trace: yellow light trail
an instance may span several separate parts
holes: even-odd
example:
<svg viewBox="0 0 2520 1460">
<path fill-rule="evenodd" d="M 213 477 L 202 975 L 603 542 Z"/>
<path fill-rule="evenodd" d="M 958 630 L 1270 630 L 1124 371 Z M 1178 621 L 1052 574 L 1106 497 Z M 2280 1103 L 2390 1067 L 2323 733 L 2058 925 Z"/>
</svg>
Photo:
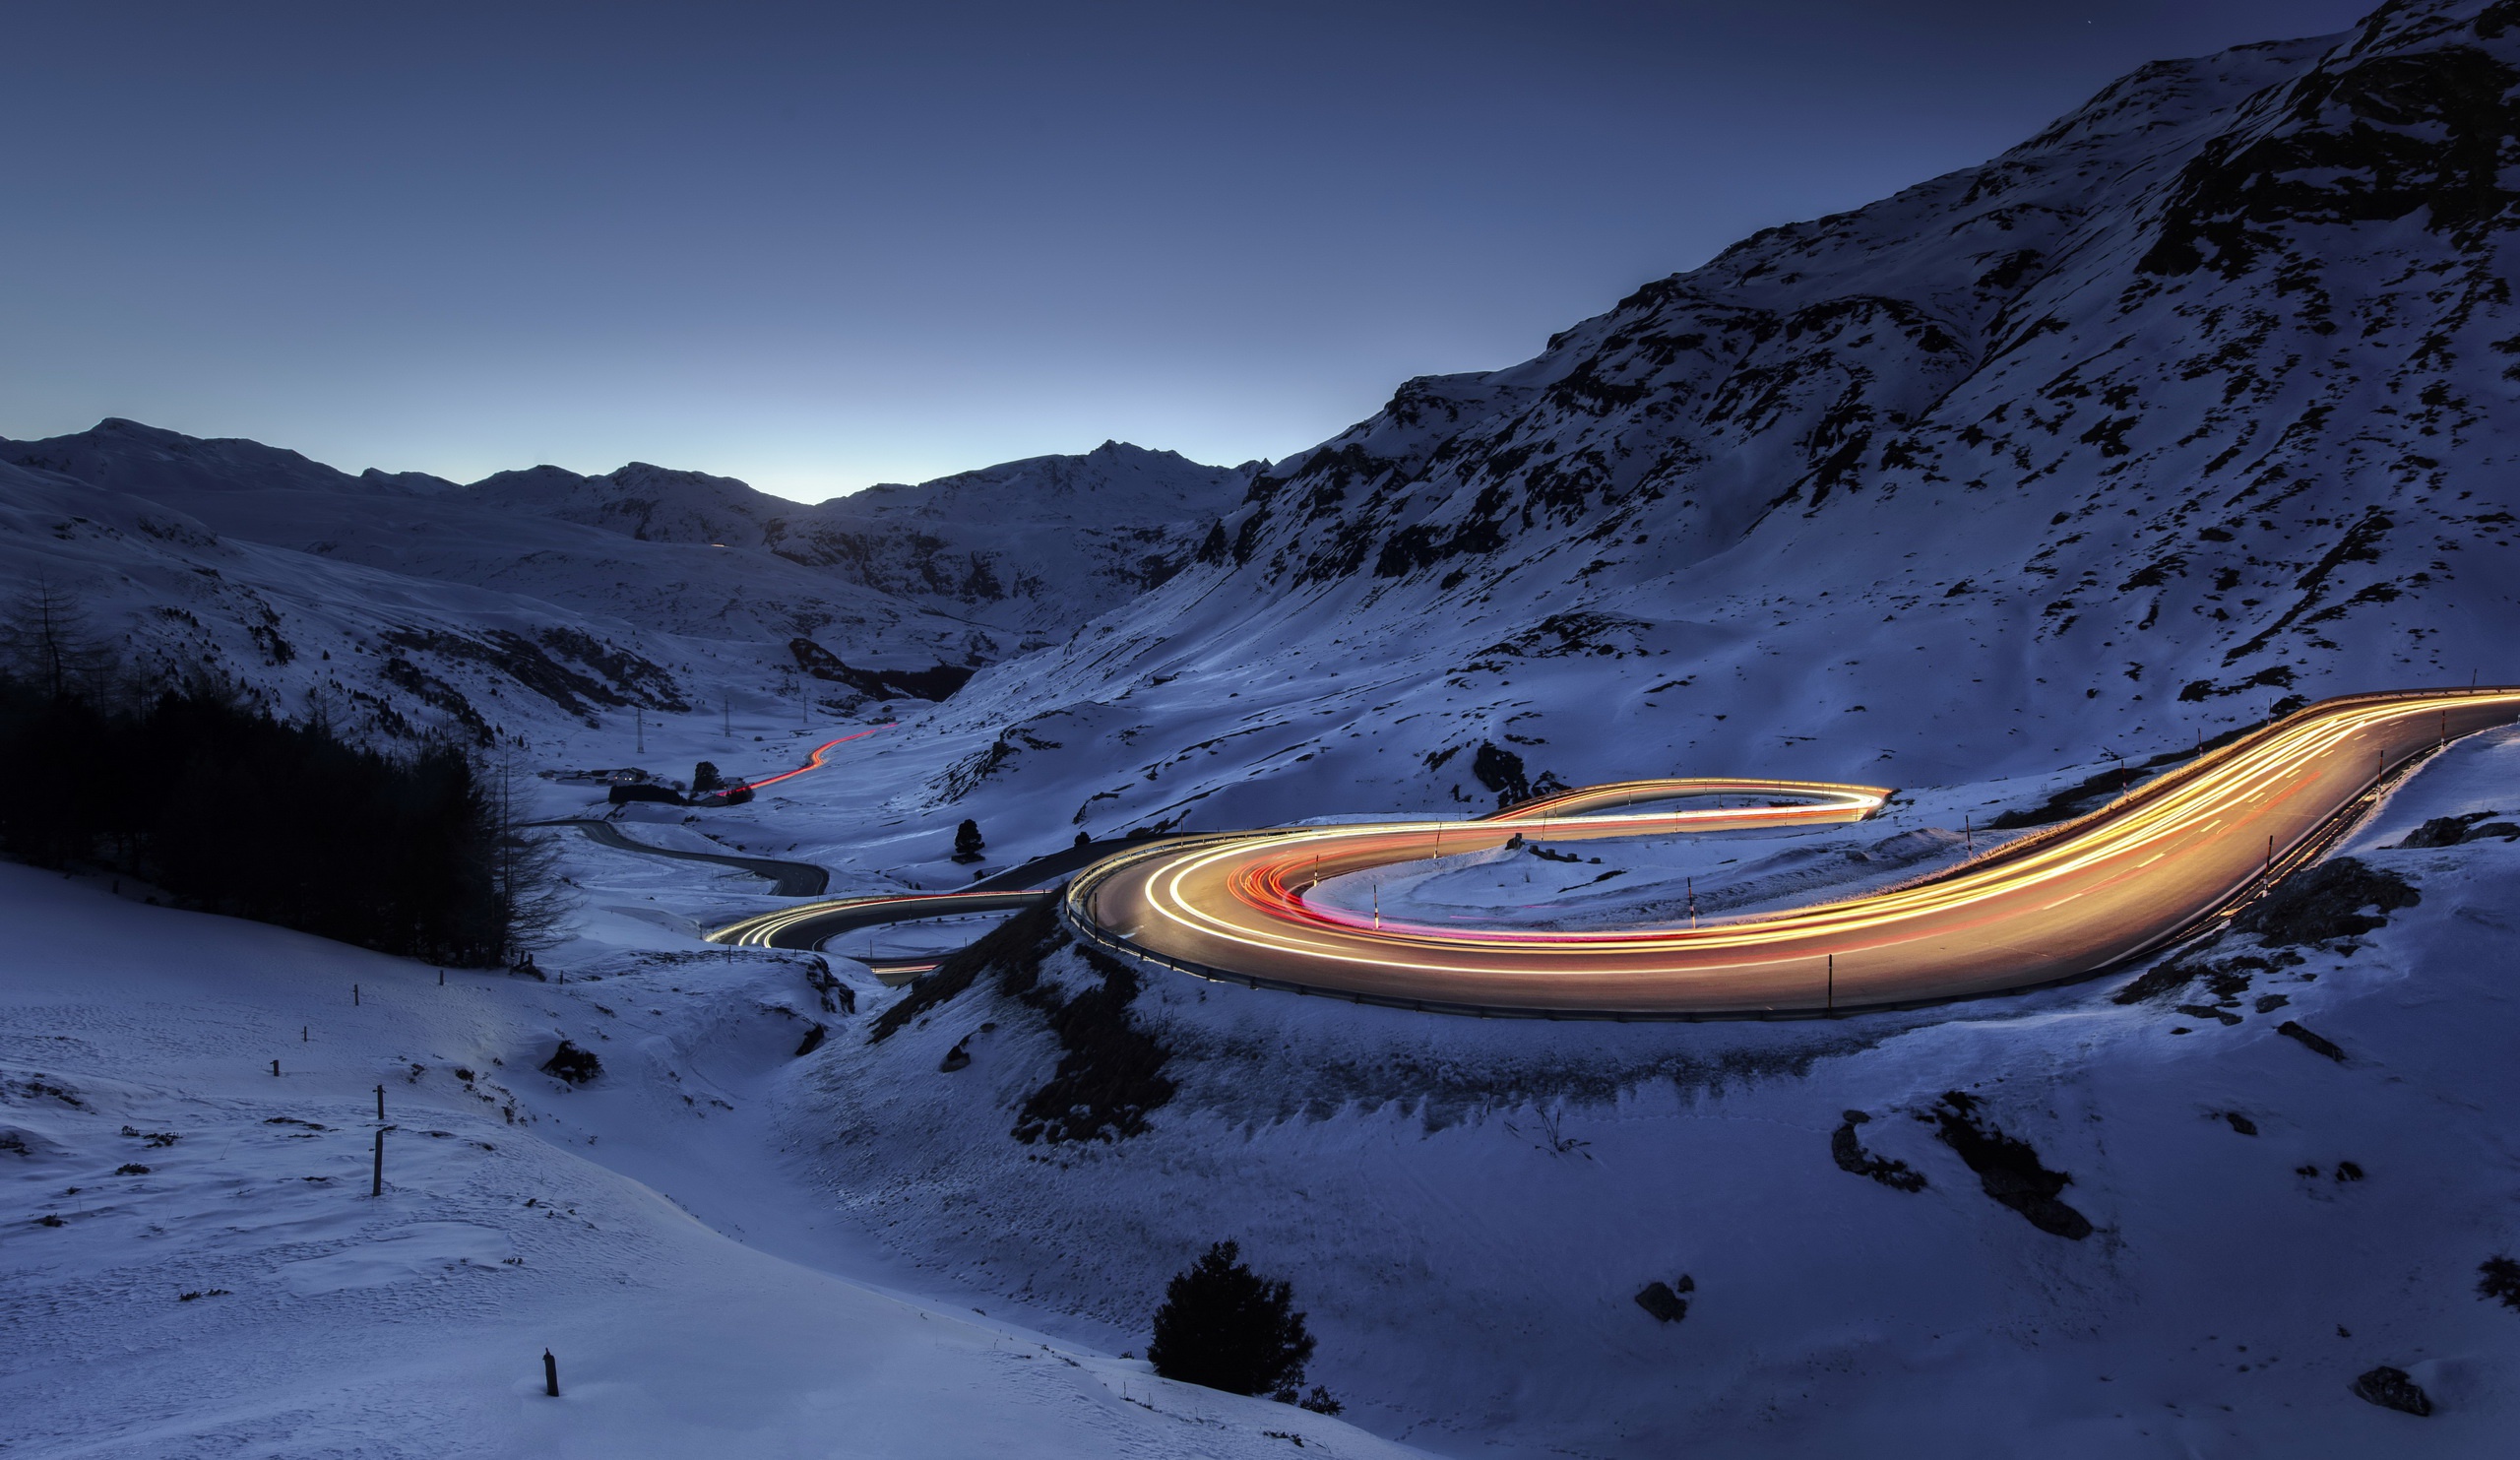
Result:
<svg viewBox="0 0 2520 1460">
<path fill-rule="evenodd" d="M 2094 972 L 2157 947 L 2262 879 L 2395 766 L 2455 736 L 2520 719 L 2520 688 L 2360 695 L 2321 702 L 2201 757 L 2079 819 L 2006 844 L 1924 880 L 1808 909 L 1680 926 L 1572 932 L 1434 927 L 1322 908 L 1304 896 L 1313 884 L 1344 873 L 1498 846 L 1519 833 L 1572 840 L 1864 818 L 1889 794 L 1876 788 L 1772 781 L 1644 780 L 1585 789 L 1474 823 L 1404 821 L 1222 834 L 1130 852 L 1096 864 L 1072 882 L 1063 907 L 1071 926 L 1106 948 L 1206 975 L 1409 1004 L 1568 1014 L 1688 1015 L 1841 1010 L 1993 992 Z M 1794 804 L 1669 811 L 1616 811 L 1644 800 L 1722 794 L 1792 797 Z"/>
</svg>

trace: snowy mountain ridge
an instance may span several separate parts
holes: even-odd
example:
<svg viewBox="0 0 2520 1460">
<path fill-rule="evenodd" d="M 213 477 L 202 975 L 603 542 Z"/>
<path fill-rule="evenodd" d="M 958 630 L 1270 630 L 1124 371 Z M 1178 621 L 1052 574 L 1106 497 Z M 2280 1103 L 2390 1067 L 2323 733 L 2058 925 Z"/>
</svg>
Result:
<svg viewBox="0 0 2520 1460">
<path fill-rule="evenodd" d="M 1246 824 L 1333 810 L 1488 802 L 1547 770 L 1572 783 L 1676 773 L 1783 774 L 1910 784 L 2095 759 L 2110 747 L 2179 745 L 2305 695 L 2520 673 L 2505 649 L 2515 617 L 2511 412 L 2520 330 L 2509 293 L 2515 198 L 2496 171 L 2520 160 L 2520 11 L 2482 0 L 2387 5 L 2352 32 L 2143 67 L 2014 151 L 1850 213 L 1761 232 L 1697 270 L 1650 284 L 1510 369 L 1409 381 L 1378 415 L 1259 475 L 1182 573 L 1055 651 L 987 670 L 941 718 L 990 741 L 925 793 L 1092 826 Z M 1482 744 L 1522 767 L 1470 774 Z M 1149 749 L 1113 766 L 1110 742 Z"/>
<path fill-rule="evenodd" d="M 203 440 L 115 418 L 83 434 L 0 445 L 0 490 L 32 578 L 51 574 L 164 666 L 214 666 L 291 714 L 316 686 L 268 653 L 238 653 L 246 642 L 329 641 L 339 621 L 395 624 L 396 603 L 500 602 L 492 620 L 516 612 L 581 640 L 684 640 L 680 649 L 650 642 L 636 657 L 660 667 L 643 684 L 684 683 L 655 703 L 743 703 L 759 713 L 809 694 L 826 714 L 949 693 L 975 668 L 1073 626 L 1181 563 L 1242 476 L 1109 442 L 1086 458 L 1040 458 L 950 478 L 929 488 L 890 488 L 864 508 L 846 497 L 813 509 L 758 492 L 736 479 L 637 464 L 592 478 L 547 466 L 462 485 L 423 474 L 343 473 L 292 452 L 239 439 Z M 583 696 L 565 694 L 534 713 L 531 685 L 502 669 L 494 676 L 529 693 L 509 715 L 485 715 L 465 679 L 507 655 L 446 644 L 473 639 L 454 620 L 423 614 L 402 625 L 405 664 L 435 681 L 424 695 L 389 677 L 340 689 L 377 702 L 378 728 L 392 734 L 454 718 L 474 737 L 491 722 L 523 727 L 540 713 L 581 721 Z M 91 541 L 86 567 L 62 559 L 59 544 L 78 522 L 130 525 L 145 519 L 171 524 L 184 551 L 220 542 L 260 545 L 255 605 L 138 585 L 157 571 Z M 312 599 L 349 580 L 322 563 L 359 566 L 403 583 L 359 590 L 369 602 L 315 609 Z M 327 622 L 289 627 L 291 603 Z M 441 584 L 489 591 L 491 599 L 443 594 Z M 774 547 L 784 537 L 812 543 L 811 551 Z"/>
</svg>

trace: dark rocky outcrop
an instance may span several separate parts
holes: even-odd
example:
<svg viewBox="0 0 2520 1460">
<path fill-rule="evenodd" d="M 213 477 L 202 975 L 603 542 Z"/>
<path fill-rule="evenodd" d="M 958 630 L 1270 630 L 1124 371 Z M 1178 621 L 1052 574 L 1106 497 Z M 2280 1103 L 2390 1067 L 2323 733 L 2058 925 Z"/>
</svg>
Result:
<svg viewBox="0 0 2520 1460">
<path fill-rule="evenodd" d="M 2497 1301 L 2514 1310 L 2520 1310 L 2520 1262 L 2504 1254 L 2488 1258 L 2480 1265 L 2478 1291 L 2481 1299 Z"/>
<path fill-rule="evenodd" d="M 2300 1043 L 2313 1051 L 2339 1063 L 2347 1062 L 2348 1055 L 2339 1046 L 2295 1021 L 2288 1020 L 2278 1026 L 2277 1032 Z"/>
<path fill-rule="evenodd" d="M 2420 1417 L 2427 1417 L 2433 1412 L 2429 1396 L 2404 1370 L 2386 1365 L 2366 1370 L 2352 1383 L 2351 1392 L 2373 1405 Z"/>
<path fill-rule="evenodd" d="M 1069 998 L 1040 978 L 1044 958 L 1073 946 L 1052 903 L 1044 902 L 1021 911 L 982 938 L 946 958 L 934 971 L 914 981 L 907 994 L 873 1021 L 869 1043 L 879 1043 L 969 988 L 983 973 L 993 976 L 997 992 L 1042 1013 L 1061 1047 L 1061 1059 L 1050 1078 L 1023 1102 L 1012 1135 L 1025 1143 L 1121 1139 L 1145 1131 L 1147 1113 L 1171 1100 L 1175 1084 L 1163 1073 L 1170 1051 L 1133 1021 L 1129 1008 L 1141 988 L 1133 969 L 1087 949 L 1078 953 L 1102 980 Z M 966 1064 L 969 1052 L 956 1047 Z"/>
<path fill-rule="evenodd" d="M 572 1085 L 584 1085 L 600 1076 L 602 1069 L 599 1059 L 594 1052 L 575 1046 L 573 1042 L 564 1039 L 540 1067 L 542 1071 Z"/>
<path fill-rule="evenodd" d="M 2509 840 L 2520 838 L 2520 826 L 2509 822 L 2493 822 L 2488 819 L 2499 813 L 2489 810 L 2429 819 L 2408 834 L 2390 850 L 2417 850 L 2446 848 L 2491 836 Z"/>
<path fill-rule="evenodd" d="M 1980 1115 L 1978 1099 L 1963 1092 L 1948 1092 L 1926 1117 L 1937 1124 L 1937 1135 L 1979 1175 L 1986 1195 L 2017 1212 L 2042 1231 L 2076 1241 L 2088 1237 L 2095 1228 L 2082 1213 L 2058 1199 L 2058 1193 L 2073 1180 L 2069 1174 L 2046 1169 L 2033 1146 L 1992 1126 Z"/>
<path fill-rule="evenodd" d="M 2388 912 L 2417 905 L 2421 896 L 2403 878 L 2353 857 L 2337 857 L 2290 877 L 2235 920 L 2236 929 L 2257 934 L 2268 947 L 2306 943 L 2358 935 L 2384 925 Z"/>
<path fill-rule="evenodd" d="M 906 670 L 853 667 L 808 637 L 791 638 L 788 648 L 799 669 L 817 679 L 845 684 L 862 694 L 877 698 L 910 698 L 941 702 L 960 689 L 976 671 L 972 667 L 938 663 L 926 668 Z"/>
<path fill-rule="evenodd" d="M 1652 1282 L 1636 1294 L 1633 1301 L 1661 1323 L 1680 1322 L 1687 1314 L 1691 1302 L 1685 1295 L 1694 1292 L 1695 1284 L 1690 1276 L 1683 1274 L 1673 1283 L 1659 1281 Z"/>
<path fill-rule="evenodd" d="M 1879 1156 L 1865 1150 L 1857 1133 L 1857 1126 L 1871 1119 L 1865 1111 L 1851 1110 L 1844 1111 L 1842 1124 L 1831 1134 L 1832 1159 L 1840 1170 L 1871 1179 L 1895 1190 L 1913 1193 L 1923 1189 L 1927 1183 L 1926 1177 L 1904 1161 Z"/>
<path fill-rule="evenodd" d="M 1129 1008 L 1141 988 L 1135 972 L 1123 964 L 1086 949 L 1084 960 L 1102 975 L 1102 983 L 1061 1002 L 1045 988 L 1009 989 L 1046 1013 L 1064 1050 L 1052 1078 L 1027 1098 L 1012 1133 L 1022 1142 L 1115 1140 L 1144 1132 L 1147 1113 L 1171 1100 L 1176 1085 L 1162 1072 L 1170 1052 L 1132 1019 Z"/>
</svg>

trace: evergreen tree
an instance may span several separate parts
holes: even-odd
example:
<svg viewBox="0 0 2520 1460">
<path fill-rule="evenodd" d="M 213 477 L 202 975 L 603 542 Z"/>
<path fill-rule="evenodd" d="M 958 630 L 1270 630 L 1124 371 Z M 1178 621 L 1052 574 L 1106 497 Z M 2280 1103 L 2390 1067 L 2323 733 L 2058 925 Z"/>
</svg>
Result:
<svg viewBox="0 0 2520 1460">
<path fill-rule="evenodd" d="M 690 789 L 693 794 L 716 791 L 725 784 L 722 774 L 713 762 L 704 760 L 696 763 Z"/>
<path fill-rule="evenodd" d="M 965 819 L 960 823 L 955 836 L 953 857 L 954 861 L 967 863 L 981 860 L 985 846 L 983 838 L 974 819 Z"/>
<path fill-rule="evenodd" d="M 1316 1341 L 1307 1332 L 1304 1314 L 1292 1309 L 1291 1284 L 1264 1279 L 1239 1262 L 1238 1244 L 1228 1239 L 1215 1243 L 1193 1266 L 1172 1278 L 1154 1320 L 1154 1339 L 1146 1354 L 1160 1375 L 1229 1392 L 1294 1402 Z M 1317 1389 L 1313 1399 L 1328 1405 L 1328 1397 Z"/>
</svg>

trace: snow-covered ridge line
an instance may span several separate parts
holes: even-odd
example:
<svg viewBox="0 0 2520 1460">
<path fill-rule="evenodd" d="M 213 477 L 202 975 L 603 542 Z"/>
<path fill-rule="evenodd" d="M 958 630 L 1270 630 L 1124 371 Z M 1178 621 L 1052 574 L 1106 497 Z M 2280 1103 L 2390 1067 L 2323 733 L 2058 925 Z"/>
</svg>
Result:
<svg viewBox="0 0 2520 1460">
<path fill-rule="evenodd" d="M 2520 324 L 2507 285 L 2520 201 L 2480 159 L 2520 167 L 2520 28 L 2486 0 L 2428 0 L 2384 8 L 2352 32 L 2146 66 L 2004 156 L 1845 214 L 1766 231 L 1552 338 L 1543 354 L 1506 370 L 1409 382 L 1375 417 L 1261 473 L 1182 574 L 1052 651 L 984 671 L 943 717 L 1005 748 L 928 786 L 922 804 L 1024 805 L 1101 835 L 1133 825 L 1250 826 L 1329 805 L 1456 806 L 1499 794 L 1514 773 L 1479 774 L 1482 746 L 1569 784 L 1679 773 L 1932 783 L 2176 747 L 2326 693 L 2495 677 L 2520 608 L 2508 350 Z"/>
</svg>

